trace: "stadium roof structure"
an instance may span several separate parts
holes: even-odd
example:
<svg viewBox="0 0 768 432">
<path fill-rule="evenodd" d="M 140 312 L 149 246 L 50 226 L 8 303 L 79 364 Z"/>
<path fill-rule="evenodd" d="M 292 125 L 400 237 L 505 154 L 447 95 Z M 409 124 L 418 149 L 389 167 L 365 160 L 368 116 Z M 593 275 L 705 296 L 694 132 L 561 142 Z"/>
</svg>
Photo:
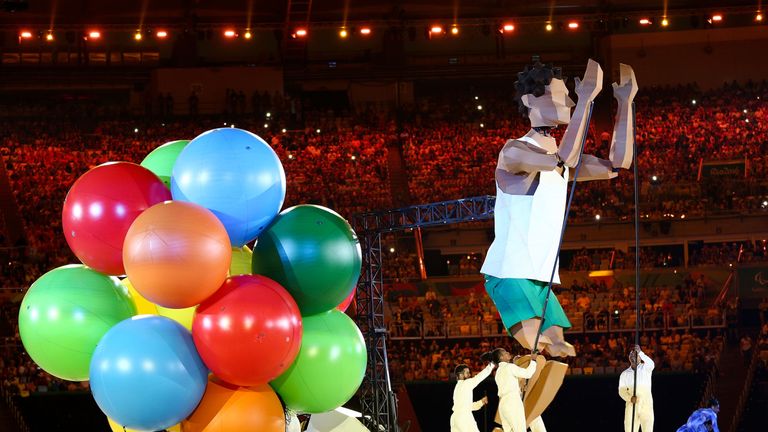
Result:
<svg viewBox="0 0 768 432">
<path fill-rule="evenodd" d="M 604 16 L 653 14 L 660 17 L 663 13 L 663 1 L 631 0 L 467 0 L 462 1 L 426 0 L 385 1 L 375 0 L 296 0 L 276 1 L 254 0 L 156 0 L 124 1 L 68 0 L 0 0 L 0 7 L 5 10 L 16 10 L 12 13 L 0 13 L 0 24 L 4 27 L 21 24 L 66 27 L 91 25 L 135 27 L 140 22 L 168 25 L 192 24 L 200 25 L 245 24 L 257 26 L 277 26 L 289 20 L 291 8 L 298 5 L 309 10 L 309 24 L 349 22 L 385 22 L 511 18 L 523 20 L 539 19 L 592 18 Z M 667 0 L 667 16 L 697 13 L 738 11 L 755 13 L 758 3 L 753 0 Z"/>
</svg>

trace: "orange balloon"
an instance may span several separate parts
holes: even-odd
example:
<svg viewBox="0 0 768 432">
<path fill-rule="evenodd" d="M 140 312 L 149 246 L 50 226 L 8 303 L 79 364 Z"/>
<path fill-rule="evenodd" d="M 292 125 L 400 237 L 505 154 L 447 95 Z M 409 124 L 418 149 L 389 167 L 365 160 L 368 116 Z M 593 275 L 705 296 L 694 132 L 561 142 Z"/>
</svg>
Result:
<svg viewBox="0 0 768 432">
<path fill-rule="evenodd" d="M 139 215 L 128 230 L 123 247 L 123 259 L 127 275 L 136 290 L 149 301 L 163 307 L 179 309 L 195 306 L 215 292 L 226 279 L 230 265 L 232 251 L 229 238 L 223 224 L 209 210 L 191 203 L 176 201 L 167 201 L 151 207 Z"/>
<path fill-rule="evenodd" d="M 198 406 L 188 419 L 183 421 L 181 429 L 185 432 L 238 432 L 242 431 L 285 432 L 285 418 L 282 406 L 276 394 L 268 384 L 252 387 L 239 387 L 224 383 L 211 375 L 203 398 Z"/>
</svg>

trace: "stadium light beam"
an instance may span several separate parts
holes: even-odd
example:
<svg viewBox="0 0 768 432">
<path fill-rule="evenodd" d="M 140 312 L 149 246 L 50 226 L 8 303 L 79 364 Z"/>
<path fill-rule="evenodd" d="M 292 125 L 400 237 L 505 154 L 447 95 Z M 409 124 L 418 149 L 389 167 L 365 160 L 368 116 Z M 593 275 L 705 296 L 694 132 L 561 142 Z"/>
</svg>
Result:
<svg viewBox="0 0 768 432">
<path fill-rule="evenodd" d="M 157 38 L 162 39 L 167 38 L 168 34 L 167 31 L 163 30 L 158 30 L 156 33 Z"/>
<path fill-rule="evenodd" d="M 307 36 L 308 34 L 308 32 L 306 28 L 297 28 L 294 34 L 296 38 L 297 37 L 302 38 Z"/>
<path fill-rule="evenodd" d="M 237 34 L 234 30 L 230 29 L 228 29 L 224 31 L 224 36 L 227 38 L 234 38 L 238 35 Z"/>
<path fill-rule="evenodd" d="M 21 39 L 31 39 L 32 37 L 33 36 L 31 31 L 30 31 L 25 30 L 20 32 L 19 37 Z"/>
<path fill-rule="evenodd" d="M 576 21 L 572 21 L 568 23 L 568 28 L 572 30 L 575 30 L 579 28 L 579 23 Z"/>
<path fill-rule="evenodd" d="M 90 39 L 97 40 L 101 38 L 101 32 L 97 30 L 92 30 L 88 32 L 88 38 Z"/>
</svg>

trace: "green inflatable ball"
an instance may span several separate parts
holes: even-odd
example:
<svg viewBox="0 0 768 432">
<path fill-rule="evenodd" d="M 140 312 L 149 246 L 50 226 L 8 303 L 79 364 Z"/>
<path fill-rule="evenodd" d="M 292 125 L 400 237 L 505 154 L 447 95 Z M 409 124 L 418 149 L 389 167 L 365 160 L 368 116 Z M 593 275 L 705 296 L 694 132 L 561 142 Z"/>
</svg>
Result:
<svg viewBox="0 0 768 432">
<path fill-rule="evenodd" d="M 294 362 L 287 371 L 269 384 L 280 395 L 286 406 L 295 411 L 315 414 L 330 411 L 343 405 L 354 395 L 363 380 L 367 364 L 367 354 L 364 339 L 356 324 L 346 315 L 336 309 L 316 315 L 302 317 L 303 333 L 300 351 Z"/>
<path fill-rule="evenodd" d="M 47 272 L 30 287 L 21 304 L 19 315 L 19 330 L 22 342 L 33 361 L 49 374 L 70 381 L 88 381 L 91 357 L 102 336 L 114 325 L 136 314 L 136 307 L 126 287 L 115 277 L 104 275 L 82 265 L 67 265 Z"/>
<path fill-rule="evenodd" d="M 189 140 L 179 140 L 166 143 L 156 148 L 146 156 L 140 165 L 150 170 L 170 189 L 170 180 L 172 169 L 179 155 L 189 142 Z"/>
<path fill-rule="evenodd" d="M 264 275 L 274 280 L 288 290 L 300 308 L 302 316 L 312 315 L 332 309 L 345 300 L 355 287 L 360 275 L 362 258 L 359 241 L 353 229 L 341 216 L 329 209 L 314 205 L 299 205 L 281 212 L 267 229 L 259 237 L 253 251 L 252 266 L 253 274 Z"/>
</svg>

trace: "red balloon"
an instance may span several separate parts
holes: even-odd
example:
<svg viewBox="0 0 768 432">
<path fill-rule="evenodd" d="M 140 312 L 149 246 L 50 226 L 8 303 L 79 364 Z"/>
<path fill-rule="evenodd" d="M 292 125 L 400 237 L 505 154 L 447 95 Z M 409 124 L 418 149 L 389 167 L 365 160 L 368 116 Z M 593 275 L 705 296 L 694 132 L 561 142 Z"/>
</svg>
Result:
<svg viewBox="0 0 768 432">
<path fill-rule="evenodd" d="M 64 235 L 71 249 L 81 262 L 97 271 L 110 275 L 124 275 L 125 271 L 122 258 L 123 243 L 127 232 L 134 220 L 146 209 L 155 204 L 171 199 L 170 192 L 156 175 L 147 169 L 136 164 L 125 162 L 111 162 L 95 167 L 84 174 L 71 186 L 64 203 L 62 217 Z"/>
<path fill-rule="evenodd" d="M 352 290 L 352 292 L 335 308 L 342 312 L 346 312 L 350 305 L 354 302 L 356 293 L 356 288 Z"/>
<path fill-rule="evenodd" d="M 298 353 L 302 337 L 302 325 L 300 311 L 296 303 L 289 293 L 276 282 L 266 277 L 257 275 L 239 275 L 227 279 L 218 291 L 199 305 L 193 321 L 192 334 L 198 352 L 206 365 L 215 375 L 226 382 L 240 386 L 253 386 L 266 383 L 276 378 L 290 367 Z"/>
</svg>

